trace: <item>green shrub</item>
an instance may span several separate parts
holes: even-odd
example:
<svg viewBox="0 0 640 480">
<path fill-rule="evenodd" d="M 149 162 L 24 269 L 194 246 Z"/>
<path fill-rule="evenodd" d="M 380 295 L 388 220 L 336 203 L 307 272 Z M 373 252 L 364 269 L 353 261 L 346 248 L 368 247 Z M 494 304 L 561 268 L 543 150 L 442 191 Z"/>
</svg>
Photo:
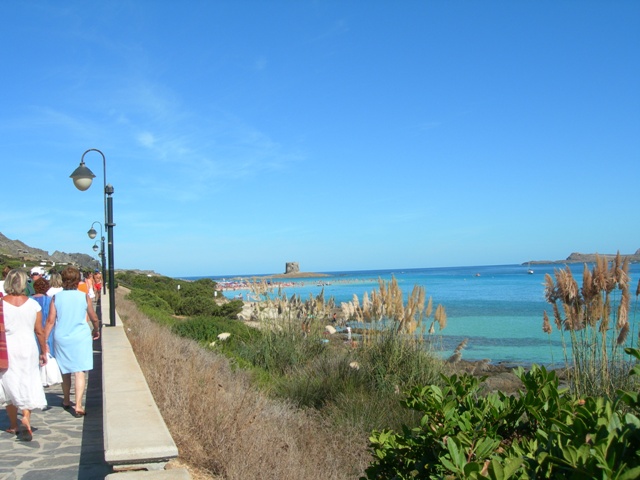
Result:
<svg viewBox="0 0 640 480">
<path fill-rule="evenodd" d="M 219 328 L 214 319 L 207 317 L 197 317 L 176 323 L 173 327 L 173 332 L 180 336 L 192 339 L 202 343 L 209 343 L 216 340 L 218 334 L 223 333 L 223 330 Z"/>
<path fill-rule="evenodd" d="M 330 403 L 335 402 L 341 395 L 348 395 L 362 388 L 365 383 L 359 371 L 349 367 L 350 357 L 343 352 L 335 352 L 326 347 L 318 351 L 317 355 L 301 364 L 297 367 L 293 366 L 285 377 L 280 377 L 276 382 L 275 392 L 292 401 L 296 405 L 302 407 L 311 407 L 319 409 Z"/>
<path fill-rule="evenodd" d="M 242 310 L 242 301 L 236 300 L 220 305 L 212 298 L 201 296 L 182 297 L 175 308 L 176 315 L 191 316 L 211 316 L 232 318 L 236 318 L 238 313 Z"/>
<path fill-rule="evenodd" d="M 177 291 L 164 289 L 154 290 L 153 291 L 156 295 L 164 300 L 169 304 L 171 308 L 174 313 L 178 311 L 180 303 L 182 300 L 182 298 Z"/>
<path fill-rule="evenodd" d="M 129 298 L 132 300 L 140 307 L 149 307 L 163 311 L 172 314 L 173 310 L 169 304 L 164 300 L 150 291 L 135 289 L 130 291 Z"/>
<path fill-rule="evenodd" d="M 366 479 L 453 478 L 490 479 L 529 478 L 587 479 L 600 478 L 635 479 L 640 477 L 640 420 L 638 416 L 638 393 L 620 391 L 615 401 L 605 397 L 578 397 L 559 390 L 557 375 L 535 365 L 530 372 L 516 371 L 526 390 L 508 397 L 498 392 L 483 397 L 479 395 L 478 380 L 468 375 L 444 377 L 445 386 L 414 387 L 403 403 L 405 407 L 420 412 L 422 417 L 418 425 L 412 428 L 404 426 L 400 434 L 390 430 L 374 432 L 370 439 L 370 447 L 375 460 L 366 471 Z M 627 352 L 640 360 L 640 351 L 628 348 Z M 640 366 L 632 370 L 633 375 L 640 375 Z"/>
<path fill-rule="evenodd" d="M 213 298 L 209 298 L 201 296 L 194 296 L 190 297 L 185 297 L 180 299 L 176 309 L 176 314 L 186 316 L 213 316 L 217 308 L 217 306 Z"/>
<path fill-rule="evenodd" d="M 323 406 L 323 411 L 337 428 L 346 428 L 366 432 L 383 429 L 401 429 L 403 425 L 419 424 L 420 416 L 416 411 L 400 407 L 401 393 L 380 392 L 363 387 L 358 384 L 355 388 L 337 392 L 333 396 L 333 401 Z"/>
<path fill-rule="evenodd" d="M 219 305 L 217 311 L 217 316 L 225 317 L 235 319 L 242 310 L 243 306 L 243 300 L 233 300 L 226 303 Z"/>
<path fill-rule="evenodd" d="M 155 292 L 163 290 L 177 290 L 177 285 L 183 283 L 190 283 L 163 276 L 157 275 L 150 276 L 130 271 L 123 272 L 118 272 L 116 275 L 117 282 L 131 289 L 137 288 L 138 289 L 151 290 Z"/>
<path fill-rule="evenodd" d="M 440 375 L 443 371 L 443 363 L 439 358 L 426 348 L 424 343 L 419 339 L 387 329 L 372 337 L 366 346 L 355 350 L 355 357 L 368 381 L 369 387 L 377 391 L 394 392 L 401 390 L 406 390 L 415 385 L 424 385 L 440 383 Z"/>
<path fill-rule="evenodd" d="M 182 297 L 197 297 L 214 298 L 216 291 L 216 283 L 210 279 L 200 279 L 190 282 L 181 282 L 179 292 Z"/>
<path fill-rule="evenodd" d="M 250 344 L 245 345 L 242 354 L 254 367 L 258 367 L 268 371 L 271 375 L 278 376 L 289 374 L 293 369 L 313 360 L 317 356 L 324 354 L 326 347 L 319 337 L 314 335 L 306 337 L 296 330 L 286 327 L 279 329 L 266 330 Z"/>
<path fill-rule="evenodd" d="M 222 317 L 207 317 L 194 317 L 187 320 L 176 322 L 172 328 L 173 332 L 183 337 L 190 338 L 203 344 L 208 345 L 215 341 L 215 348 L 232 357 L 239 357 L 237 351 L 242 350 L 243 345 L 252 343 L 261 336 L 261 332 L 253 328 L 247 326 L 241 322 Z M 229 337 L 224 340 L 219 340 L 218 337 L 221 333 L 230 333 Z"/>
<path fill-rule="evenodd" d="M 172 330 L 177 334 L 183 337 L 190 338 L 199 342 L 208 344 L 217 340 L 218 335 L 222 333 L 231 333 L 230 338 L 225 342 L 230 343 L 234 341 L 239 337 L 246 339 L 249 335 L 249 329 L 244 324 L 221 317 L 199 316 L 176 323 Z"/>
</svg>

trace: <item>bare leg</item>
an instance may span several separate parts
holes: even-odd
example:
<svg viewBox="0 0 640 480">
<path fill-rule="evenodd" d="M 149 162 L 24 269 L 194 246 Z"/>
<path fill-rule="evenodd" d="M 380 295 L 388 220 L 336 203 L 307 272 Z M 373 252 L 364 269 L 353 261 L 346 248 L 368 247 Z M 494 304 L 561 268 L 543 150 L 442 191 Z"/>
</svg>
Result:
<svg viewBox="0 0 640 480">
<path fill-rule="evenodd" d="M 31 410 L 25 409 L 21 411 L 23 416 L 22 419 L 22 424 L 29 430 L 31 430 L 30 419 L 31 414 Z"/>
<path fill-rule="evenodd" d="M 10 427 L 8 431 L 11 433 L 17 433 L 18 427 L 17 409 L 18 408 L 13 405 L 10 404 L 6 406 L 6 408 L 7 414 L 9 418 L 10 423 Z"/>
<path fill-rule="evenodd" d="M 77 413 L 79 411 L 84 412 L 83 403 L 83 398 L 86 384 L 86 380 L 85 371 L 75 372 L 75 398 L 76 402 L 75 409 Z"/>
<path fill-rule="evenodd" d="M 62 379 L 63 401 L 63 406 L 70 406 L 71 404 L 70 396 L 71 384 L 71 374 L 67 373 L 68 374 L 62 374 Z"/>
</svg>

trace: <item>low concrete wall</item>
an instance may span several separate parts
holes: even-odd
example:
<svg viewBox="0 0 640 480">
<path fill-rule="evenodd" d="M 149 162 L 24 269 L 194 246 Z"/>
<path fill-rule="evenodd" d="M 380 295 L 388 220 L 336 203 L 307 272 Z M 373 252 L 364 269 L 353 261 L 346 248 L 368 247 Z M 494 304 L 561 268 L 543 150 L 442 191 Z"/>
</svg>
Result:
<svg viewBox="0 0 640 480">
<path fill-rule="evenodd" d="M 105 453 L 105 461 L 111 465 L 116 472 L 130 470 L 154 470 L 161 476 L 157 478 L 189 478 L 188 474 L 184 477 L 186 471 L 170 470 L 160 474 L 168 461 L 178 456 L 178 451 L 152 396 L 119 317 L 116 313 L 116 327 L 102 326 L 103 426 Z M 103 295 L 102 309 L 104 325 L 109 325 L 109 303 L 108 295 Z"/>
</svg>

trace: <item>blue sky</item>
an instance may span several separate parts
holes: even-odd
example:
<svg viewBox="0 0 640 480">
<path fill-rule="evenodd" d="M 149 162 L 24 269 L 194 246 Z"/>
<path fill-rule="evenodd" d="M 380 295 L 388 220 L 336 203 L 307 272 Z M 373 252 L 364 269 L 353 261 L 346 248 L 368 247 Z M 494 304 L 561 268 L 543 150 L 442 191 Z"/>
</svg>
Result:
<svg viewBox="0 0 640 480">
<path fill-rule="evenodd" d="M 219 1 L 6 1 L 1 3 L 0 56 L 2 60 L 0 124 L 3 206 L 0 210 L 0 233 L 41 249 L 93 254 L 86 232 L 94 221 L 103 221 L 102 157 L 91 151 L 84 159 L 98 178 L 87 192 L 76 191 L 69 177 L 86 149 L 99 148 L 107 158 L 107 182 L 114 185 L 115 267 L 151 269 L 169 276 L 281 273 L 287 261 L 298 261 L 303 271 L 324 271 L 521 263 L 531 259 L 562 259 L 572 252 L 631 253 L 640 248 L 640 2 L 634 1 Z"/>
</svg>

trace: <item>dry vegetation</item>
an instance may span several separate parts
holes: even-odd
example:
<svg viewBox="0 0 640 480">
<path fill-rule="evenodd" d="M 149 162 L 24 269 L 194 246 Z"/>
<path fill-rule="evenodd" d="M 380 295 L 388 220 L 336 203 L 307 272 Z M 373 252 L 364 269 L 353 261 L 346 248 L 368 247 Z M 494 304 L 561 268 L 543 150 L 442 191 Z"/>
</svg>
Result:
<svg viewBox="0 0 640 480">
<path fill-rule="evenodd" d="M 602 256 L 596 256 L 596 263 L 591 271 L 585 263 L 583 274 L 583 286 L 579 286 L 569 267 L 555 271 L 555 281 L 549 273 L 545 277 L 545 297 L 553 307 L 553 319 L 556 327 L 561 333 L 565 362 L 572 391 L 580 395 L 602 395 L 613 397 L 618 388 L 627 387 L 629 370 L 633 362 L 624 351 L 629 335 L 635 337 L 635 332 L 630 331 L 631 289 L 629 273 L 629 257 L 623 259 L 619 253 L 611 264 Z M 550 319 L 545 311 L 543 322 L 543 331 L 551 335 L 552 331 Z M 640 291 L 640 281 L 636 290 L 636 300 Z"/>
<path fill-rule="evenodd" d="M 118 293 L 118 311 L 126 327 L 129 338 L 156 402 L 179 449 L 181 461 L 202 472 L 197 478 L 228 479 L 316 479 L 321 480 L 359 478 L 371 458 L 367 451 L 368 439 L 361 432 L 337 430 L 311 411 L 298 410 L 285 403 L 267 397 L 252 386 L 247 373 L 240 370 L 232 370 L 226 358 L 200 347 L 196 342 L 175 336 L 167 329 L 151 321 L 138 311 L 133 303 L 125 299 L 123 287 Z"/>
</svg>

